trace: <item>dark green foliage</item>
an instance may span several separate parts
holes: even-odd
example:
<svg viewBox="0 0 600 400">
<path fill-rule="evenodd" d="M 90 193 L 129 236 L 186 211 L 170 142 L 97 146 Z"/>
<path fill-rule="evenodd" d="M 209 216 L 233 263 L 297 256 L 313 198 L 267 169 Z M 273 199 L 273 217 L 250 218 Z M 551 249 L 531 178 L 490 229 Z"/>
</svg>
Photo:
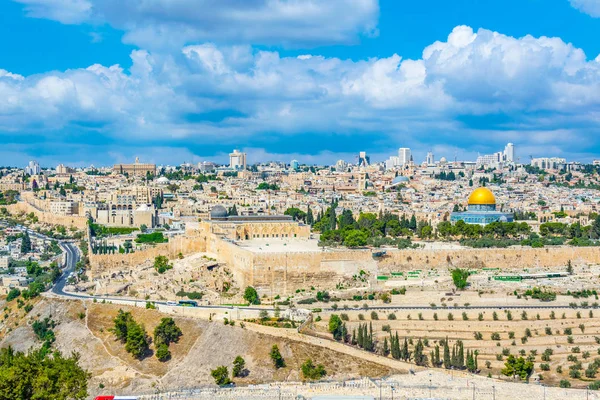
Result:
<svg viewBox="0 0 600 400">
<path fill-rule="evenodd" d="M 7 296 L 6 301 L 9 302 L 13 300 L 21 295 L 21 291 L 19 290 L 20 289 L 14 288 L 10 290 Z"/>
<path fill-rule="evenodd" d="M 374 340 L 372 326 L 371 322 L 367 328 L 367 323 L 363 324 L 359 324 L 358 328 L 358 332 L 356 336 L 356 344 L 361 348 L 367 351 L 375 351 L 375 344 Z"/>
<path fill-rule="evenodd" d="M 530 375 L 533 371 L 533 361 L 526 360 L 522 357 L 517 358 L 513 355 L 509 355 L 507 360 L 505 363 L 505 367 L 501 371 L 504 376 L 514 377 L 518 376 L 522 380 L 528 380 Z"/>
<path fill-rule="evenodd" d="M 171 354 L 169 348 L 167 344 L 162 343 L 156 346 L 156 357 L 161 361 L 167 361 L 171 358 Z"/>
<path fill-rule="evenodd" d="M 241 356 L 237 356 L 234 361 L 233 364 L 233 368 L 232 373 L 233 377 L 241 377 L 245 375 L 245 361 Z"/>
<path fill-rule="evenodd" d="M 232 382 L 229 376 L 228 368 L 225 366 L 220 366 L 215 369 L 211 371 L 211 375 L 214 379 L 216 384 L 220 386 L 225 386 L 231 384 Z"/>
<path fill-rule="evenodd" d="M 68 358 L 63 357 L 61 353 L 56 351 L 50 356 L 45 350 L 34 351 L 28 354 L 13 351 L 11 347 L 0 349 L 0 398 L 4 400 L 28 400 L 39 399 L 68 400 L 82 400 L 87 398 L 87 384 L 90 374 L 79 366 L 79 355 L 74 353 Z"/>
<path fill-rule="evenodd" d="M 132 320 L 127 326 L 127 338 L 125 347 L 126 351 L 133 355 L 135 357 L 139 359 L 143 358 L 147 353 L 149 349 L 149 340 L 146 332 L 143 326 L 139 324 Z"/>
<path fill-rule="evenodd" d="M 163 233 L 161 232 L 152 232 L 154 233 L 144 234 L 140 234 L 136 237 L 135 242 L 141 244 L 153 244 L 164 243 L 168 242 L 168 238 L 164 237 Z"/>
<path fill-rule="evenodd" d="M 147 354 L 149 347 L 149 339 L 143 325 L 138 324 L 133 318 L 130 312 L 125 312 L 121 309 L 113 320 L 114 326 L 110 330 L 115 336 L 117 340 L 119 340 L 125 344 L 125 350 L 140 360 Z"/>
<path fill-rule="evenodd" d="M 464 269 L 457 268 L 451 271 L 451 273 L 453 281 L 456 287 L 460 290 L 462 290 L 466 288 L 468 284 L 467 281 L 469 274 L 468 270 Z"/>
<path fill-rule="evenodd" d="M 271 350 L 270 353 L 270 357 L 273 362 L 276 369 L 282 368 L 285 367 L 285 362 L 279 350 L 277 345 L 273 345 Z"/>
<path fill-rule="evenodd" d="M 330 333 L 332 333 L 334 339 L 337 341 L 344 339 L 343 335 L 344 325 L 340 317 L 336 314 L 332 314 L 330 317 L 329 322 L 328 329 Z"/>
<path fill-rule="evenodd" d="M 127 326 L 130 322 L 134 320 L 130 312 L 124 312 L 121 308 L 118 312 L 117 316 L 113 319 L 114 327 L 109 330 L 115 335 L 115 337 L 119 340 L 124 343 L 127 338 Z"/>
<path fill-rule="evenodd" d="M 256 305 L 260 304 L 260 299 L 256 289 L 251 286 L 247 286 L 244 293 L 244 298 L 248 303 L 252 305 Z"/>
<path fill-rule="evenodd" d="M 187 297 L 192 300 L 199 300 L 203 298 L 203 293 L 195 291 L 191 292 L 186 292 L 182 290 L 181 290 L 176 293 L 176 296 L 181 297 Z"/>
<path fill-rule="evenodd" d="M 173 342 L 177 343 L 182 334 L 182 330 L 178 327 L 173 319 L 169 317 L 161 318 L 161 322 L 156 327 L 154 331 L 154 340 L 155 344 L 164 344 L 168 345 Z"/>
<path fill-rule="evenodd" d="M 307 359 L 302 365 L 301 369 L 304 378 L 310 380 L 317 380 L 325 376 L 326 372 L 324 366 L 320 364 L 315 366 L 311 359 Z"/>
<path fill-rule="evenodd" d="M 428 366 L 428 361 L 427 356 L 423 353 L 424 347 L 423 343 L 421 339 L 420 338 L 415 346 L 414 353 L 414 360 L 416 365 L 419 366 Z"/>
<path fill-rule="evenodd" d="M 30 253 L 32 249 L 30 236 L 29 235 L 27 231 L 26 230 L 22 237 L 21 248 L 21 253 L 25 254 Z"/>
<path fill-rule="evenodd" d="M 154 267 L 158 273 L 162 274 L 168 270 L 172 269 L 174 267 L 170 264 L 169 263 L 169 259 L 165 256 L 156 256 L 154 262 Z"/>
<path fill-rule="evenodd" d="M 133 232 L 138 230 L 137 228 L 117 227 L 109 227 L 97 224 L 91 223 L 90 228 L 92 236 L 98 238 L 110 236 L 115 235 L 127 235 Z"/>
<path fill-rule="evenodd" d="M 271 190 L 276 191 L 280 189 L 278 185 L 274 183 L 272 184 L 270 184 L 266 182 L 261 182 L 257 187 L 256 189 L 259 190 Z"/>
</svg>

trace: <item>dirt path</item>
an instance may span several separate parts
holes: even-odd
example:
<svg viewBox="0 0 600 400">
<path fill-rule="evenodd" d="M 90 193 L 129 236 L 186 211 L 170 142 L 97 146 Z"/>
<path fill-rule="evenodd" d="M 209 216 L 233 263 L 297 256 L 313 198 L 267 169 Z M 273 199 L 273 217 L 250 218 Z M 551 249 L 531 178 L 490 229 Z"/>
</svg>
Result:
<svg viewBox="0 0 600 400">
<path fill-rule="evenodd" d="M 342 343 L 311 336 L 299 333 L 295 330 L 270 327 L 252 323 L 245 323 L 245 329 L 255 332 L 299 342 L 302 342 L 307 344 L 325 348 L 370 362 L 371 362 L 405 373 L 410 369 L 417 371 L 424 370 L 412 364 L 385 357 L 349 346 Z"/>
</svg>

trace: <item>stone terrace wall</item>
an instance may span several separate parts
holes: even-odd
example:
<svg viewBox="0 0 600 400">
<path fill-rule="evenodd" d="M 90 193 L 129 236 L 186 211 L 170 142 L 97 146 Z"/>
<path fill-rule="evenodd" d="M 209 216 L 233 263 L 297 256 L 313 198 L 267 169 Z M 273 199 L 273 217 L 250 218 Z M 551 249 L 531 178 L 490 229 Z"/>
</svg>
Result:
<svg viewBox="0 0 600 400">
<path fill-rule="evenodd" d="M 55 215 L 48 212 L 44 212 L 25 202 L 19 202 L 16 204 L 6 206 L 7 210 L 12 214 L 17 214 L 24 213 L 28 214 L 32 212 L 36 215 L 39 221 L 54 225 L 62 225 L 68 227 L 74 227 L 78 229 L 86 229 L 87 223 L 87 218 L 80 216 L 65 216 Z"/>
</svg>

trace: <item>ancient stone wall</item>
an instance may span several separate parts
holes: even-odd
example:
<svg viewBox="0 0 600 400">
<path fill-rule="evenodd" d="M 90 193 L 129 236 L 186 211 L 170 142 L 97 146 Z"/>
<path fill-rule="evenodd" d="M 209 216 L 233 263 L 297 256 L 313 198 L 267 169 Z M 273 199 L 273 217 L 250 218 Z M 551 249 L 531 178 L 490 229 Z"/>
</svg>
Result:
<svg viewBox="0 0 600 400">
<path fill-rule="evenodd" d="M 93 278 L 109 275 L 122 270 L 126 270 L 149 261 L 154 261 L 155 257 L 162 255 L 166 256 L 170 259 L 175 259 L 180 253 L 185 256 L 191 254 L 204 251 L 205 247 L 205 242 L 202 238 L 194 236 L 192 237 L 177 236 L 169 239 L 169 243 L 162 243 L 155 246 L 128 254 L 90 254 L 89 257 L 91 268 L 91 274 Z"/>
<path fill-rule="evenodd" d="M 596 247 L 566 247 L 529 248 L 531 247 L 498 249 L 478 249 L 428 250 L 417 249 L 388 251 L 386 255 L 378 261 L 379 273 L 385 273 L 415 269 L 464 267 L 469 268 L 520 268 L 543 267 L 554 267 L 565 266 L 570 259 L 573 263 L 600 263 L 600 248 Z"/>
<path fill-rule="evenodd" d="M 6 206 L 7 210 L 12 214 L 21 214 L 23 213 L 28 214 L 33 212 L 41 223 L 42 222 L 54 225 L 62 225 L 68 227 L 74 227 L 78 229 L 85 229 L 87 225 L 87 218 L 80 216 L 62 216 L 43 211 L 25 202 L 19 202 L 16 204 Z"/>
<path fill-rule="evenodd" d="M 377 276 L 395 272 L 419 269 L 442 269 L 458 267 L 467 268 L 499 268 L 564 267 L 570 259 L 573 263 L 600 263 L 600 247 L 574 247 L 483 249 L 443 249 L 427 250 L 421 249 L 387 250 L 384 257 L 374 257 L 371 250 L 330 249 L 318 251 L 294 252 L 255 252 L 212 234 L 201 231 L 188 231 L 186 237 L 172 238 L 168 244 L 162 244 L 150 249 L 126 255 L 91 255 L 90 260 L 95 274 L 105 274 L 112 271 L 128 268 L 151 260 L 158 255 L 166 255 L 174 259 L 180 252 L 185 255 L 195 252 L 205 251 L 213 255 L 230 269 L 237 284 L 242 287 L 251 285 L 268 295 L 289 295 L 299 289 L 308 289 L 313 286 L 319 289 L 333 289 L 337 284 L 351 279 L 363 270 L 373 283 Z"/>
<path fill-rule="evenodd" d="M 308 289 L 312 286 L 319 288 L 333 288 L 336 284 L 360 274 L 361 270 L 366 272 L 372 280 L 378 275 L 417 269 L 441 269 L 458 267 L 469 268 L 499 268 L 564 267 L 570 259 L 574 264 L 585 263 L 600 263 L 600 249 L 591 247 L 587 248 L 560 247 L 536 249 L 530 248 L 508 249 L 479 249 L 427 250 L 417 249 L 388 251 L 385 257 L 374 258 L 370 250 L 356 250 L 338 249 L 316 252 L 256 253 L 225 241 L 209 239 L 208 250 L 216 254 L 218 259 L 228 264 L 240 286 L 253 285 L 265 293 L 287 295 L 298 289 Z"/>
</svg>

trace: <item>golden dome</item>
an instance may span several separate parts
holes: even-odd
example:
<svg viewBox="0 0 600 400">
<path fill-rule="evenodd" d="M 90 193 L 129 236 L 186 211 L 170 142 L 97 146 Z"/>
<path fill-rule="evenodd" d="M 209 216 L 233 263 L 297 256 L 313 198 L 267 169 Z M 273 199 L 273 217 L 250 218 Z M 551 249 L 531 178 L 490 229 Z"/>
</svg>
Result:
<svg viewBox="0 0 600 400">
<path fill-rule="evenodd" d="M 469 205 L 495 205 L 496 201 L 494 196 L 492 192 L 487 188 L 483 187 L 479 187 L 473 191 L 469 197 L 468 202 Z"/>
</svg>

